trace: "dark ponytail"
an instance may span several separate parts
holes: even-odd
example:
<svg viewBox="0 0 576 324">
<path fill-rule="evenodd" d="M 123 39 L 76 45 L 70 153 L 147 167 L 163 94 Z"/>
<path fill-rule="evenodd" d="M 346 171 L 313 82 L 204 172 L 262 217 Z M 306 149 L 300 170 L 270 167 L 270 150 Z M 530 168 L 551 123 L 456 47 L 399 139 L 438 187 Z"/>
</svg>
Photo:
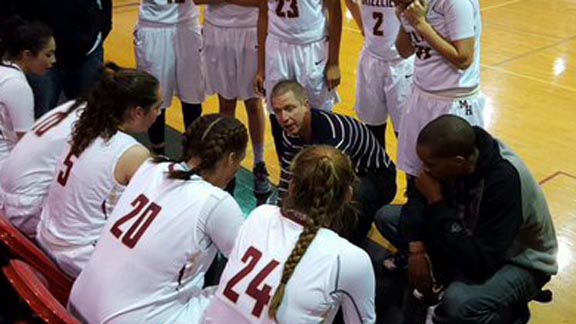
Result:
<svg viewBox="0 0 576 324">
<path fill-rule="evenodd" d="M 142 107 L 145 112 L 149 112 L 158 99 L 157 94 L 159 83 L 155 77 L 145 71 L 123 68 L 113 63 L 107 63 L 104 67 L 100 80 L 87 96 L 87 105 L 75 126 L 72 135 L 72 146 L 71 151 L 75 156 L 79 156 L 96 138 L 100 136 L 107 140 L 111 138 L 118 131 L 118 127 L 124 122 L 126 112 L 131 108 L 137 106 Z"/>
</svg>

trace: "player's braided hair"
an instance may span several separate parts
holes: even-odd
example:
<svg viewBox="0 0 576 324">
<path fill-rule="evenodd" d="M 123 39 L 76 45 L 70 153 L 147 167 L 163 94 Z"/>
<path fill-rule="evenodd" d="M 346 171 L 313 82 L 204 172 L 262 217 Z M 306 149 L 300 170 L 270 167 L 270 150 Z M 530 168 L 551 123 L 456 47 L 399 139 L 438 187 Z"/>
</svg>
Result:
<svg viewBox="0 0 576 324">
<path fill-rule="evenodd" d="M 350 160 L 345 154 L 330 146 L 312 146 L 301 151 L 296 157 L 291 167 L 292 173 L 291 186 L 288 197 L 284 198 L 282 211 L 284 214 L 295 213 L 305 216 L 305 224 L 296 244 L 284 265 L 280 284 L 276 291 L 270 304 L 269 313 L 270 318 L 276 320 L 276 316 L 284 295 L 285 288 L 299 262 L 314 239 L 319 229 L 325 227 L 341 233 L 347 230 L 355 223 L 355 213 L 350 204 L 345 202 L 350 189 L 356 179 Z"/>
<path fill-rule="evenodd" d="M 139 105 L 145 112 L 149 112 L 158 99 L 157 94 L 159 83 L 155 77 L 145 71 L 121 68 L 113 63 L 106 63 L 99 82 L 87 95 L 87 102 L 86 107 L 73 128 L 71 153 L 78 156 L 99 136 L 107 140 L 111 138 L 117 132 L 120 125 L 126 120 L 129 109 Z"/>
<path fill-rule="evenodd" d="M 219 114 L 207 114 L 195 120 L 186 131 L 183 136 L 183 150 L 181 160 L 188 161 L 193 158 L 198 158 L 201 162 L 194 168 L 187 171 L 174 171 L 170 172 L 170 177 L 177 179 L 188 179 L 193 175 L 205 170 L 212 170 L 216 165 L 218 161 L 230 153 L 243 154 L 246 148 L 248 140 L 248 135 L 246 127 L 237 119 Z"/>
</svg>

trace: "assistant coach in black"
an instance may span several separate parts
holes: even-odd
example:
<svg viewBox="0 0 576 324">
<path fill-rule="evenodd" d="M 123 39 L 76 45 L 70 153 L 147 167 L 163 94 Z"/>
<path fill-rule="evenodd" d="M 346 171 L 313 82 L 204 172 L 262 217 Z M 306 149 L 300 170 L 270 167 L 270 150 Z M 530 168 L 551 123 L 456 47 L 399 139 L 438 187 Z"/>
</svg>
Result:
<svg viewBox="0 0 576 324">
<path fill-rule="evenodd" d="M 279 190 L 280 197 L 286 194 L 291 176 L 290 165 L 298 152 L 306 146 L 323 144 L 333 146 L 348 155 L 352 162 L 359 180 L 359 184 L 355 189 L 354 197 L 360 206 L 358 223 L 355 231 L 351 236 L 353 243 L 359 244 L 365 239 L 377 210 L 392 201 L 396 193 L 396 170 L 395 166 L 379 142 L 365 125 L 354 118 L 338 114 L 310 108 L 308 98 L 304 88 L 296 81 L 289 80 L 280 82 L 274 86 L 271 95 L 271 103 L 277 121 L 283 130 L 282 139 L 282 146 L 279 152 L 281 171 Z"/>
</svg>

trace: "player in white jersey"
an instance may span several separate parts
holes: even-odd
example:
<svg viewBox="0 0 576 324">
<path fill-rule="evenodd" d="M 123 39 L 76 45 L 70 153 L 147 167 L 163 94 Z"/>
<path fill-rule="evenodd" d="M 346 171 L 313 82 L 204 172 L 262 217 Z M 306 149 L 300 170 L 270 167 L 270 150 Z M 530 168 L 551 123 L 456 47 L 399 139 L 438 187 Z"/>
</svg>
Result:
<svg viewBox="0 0 576 324">
<path fill-rule="evenodd" d="M 483 117 L 484 97 L 480 90 L 480 41 L 482 30 L 481 16 L 478 0 L 399 0 L 398 10 L 402 24 L 396 43 L 399 52 L 404 58 L 416 53 L 414 72 L 414 86 L 406 106 L 399 132 L 398 166 L 408 174 L 416 176 L 420 173 L 422 165 L 416 153 L 416 139 L 421 129 L 430 121 L 441 115 L 449 113 L 462 117 L 474 125 L 483 126 Z"/>
<path fill-rule="evenodd" d="M 340 100 L 335 88 L 340 84 L 341 76 L 339 66 L 339 57 L 342 26 L 342 11 L 340 1 L 332 0 L 261 0 L 259 8 L 258 29 L 258 70 L 255 81 L 255 86 L 261 95 L 266 95 L 273 136 L 277 152 L 281 148 L 282 130 L 273 116 L 273 112 L 271 108 L 270 93 L 275 85 L 281 80 L 294 80 L 303 85 L 309 95 L 310 107 L 330 111 Z"/>
<path fill-rule="evenodd" d="M 358 65 L 355 109 L 358 116 L 369 128 L 385 148 L 385 133 L 388 116 L 390 116 L 396 135 L 399 127 L 403 108 L 409 92 L 412 81 L 413 67 L 413 58 L 404 59 L 399 55 L 395 45 L 395 41 L 400 25 L 395 13 L 396 2 L 391 0 L 364 0 L 360 1 L 346 0 L 346 4 L 364 37 L 364 44 Z"/>
<path fill-rule="evenodd" d="M 147 71 L 158 78 L 163 89 L 163 96 L 165 100 L 162 106 L 162 112 L 148 132 L 152 146 L 153 151 L 158 154 L 164 154 L 165 146 L 165 109 L 171 106 L 173 96 L 176 95 L 181 101 L 185 130 L 202 112 L 202 103 L 205 99 L 205 81 L 203 43 L 200 21 L 200 10 L 192 0 L 142 0 L 139 9 L 138 22 L 134 32 L 135 49 L 137 68 Z"/>
<path fill-rule="evenodd" d="M 290 184 L 289 195 L 283 201 L 283 207 L 264 205 L 253 211 L 241 229 L 221 279 L 216 295 L 204 315 L 204 323 L 233 323 L 237 324 L 258 323 L 331 323 L 341 306 L 345 323 L 375 323 L 374 295 L 375 291 L 375 280 L 371 262 L 366 252 L 350 243 L 339 235 L 350 230 L 355 218 L 350 205 L 355 177 L 351 163 L 346 155 L 333 147 L 323 146 L 311 146 L 299 153 L 292 166 L 293 177 Z"/>
<path fill-rule="evenodd" d="M 80 101 L 71 101 L 53 109 L 40 118 L 13 149 L 0 170 L 0 210 L 14 225 L 31 238 L 35 237 L 43 201 L 55 176 L 55 171 L 58 160 L 71 134 L 73 126 L 86 103 Z"/>
<path fill-rule="evenodd" d="M 56 169 L 56 176 L 50 188 L 42 210 L 37 232 L 37 241 L 64 271 L 72 277 L 77 276 L 89 258 L 98 239 L 101 230 L 120 195 L 138 168 L 149 156 L 148 150 L 127 133 L 146 132 L 158 114 L 162 103 L 162 96 L 158 80 L 146 72 L 138 70 L 121 69 L 114 65 L 114 69 L 107 67 L 98 85 L 88 96 L 87 105 L 74 127 L 71 139 L 64 149 Z"/>
<path fill-rule="evenodd" d="M 0 31 L 0 168 L 10 152 L 18 141 L 32 126 L 34 122 L 34 96 L 25 74 L 32 74 L 41 75 L 45 74 L 55 61 L 55 43 L 53 34 L 49 27 L 39 23 L 27 23 L 17 19 L 6 20 Z"/>
<path fill-rule="evenodd" d="M 69 309 L 85 323 L 199 323 L 209 296 L 202 291 L 204 276 L 218 250 L 228 257 L 243 219 L 242 211 L 232 196 L 223 190 L 238 170 L 244 157 L 248 138 L 247 130 L 241 122 L 233 118 L 217 114 L 200 117 L 186 132 L 183 153 L 183 163 L 147 161 L 138 171 L 126 189 L 109 219 L 104 229 L 91 259 L 75 282 L 70 296 Z"/>
<path fill-rule="evenodd" d="M 254 156 L 254 193 L 260 195 L 268 194 L 272 189 L 269 181 L 264 159 L 265 114 L 262 100 L 249 80 L 254 80 L 257 71 L 258 57 L 257 27 L 258 11 L 258 2 L 253 0 L 229 0 L 225 2 L 218 0 L 195 0 L 195 4 L 206 4 L 203 29 L 205 45 L 205 57 L 208 93 L 218 93 L 220 113 L 234 117 L 236 112 L 236 100 L 243 100 L 246 108 Z"/>
</svg>

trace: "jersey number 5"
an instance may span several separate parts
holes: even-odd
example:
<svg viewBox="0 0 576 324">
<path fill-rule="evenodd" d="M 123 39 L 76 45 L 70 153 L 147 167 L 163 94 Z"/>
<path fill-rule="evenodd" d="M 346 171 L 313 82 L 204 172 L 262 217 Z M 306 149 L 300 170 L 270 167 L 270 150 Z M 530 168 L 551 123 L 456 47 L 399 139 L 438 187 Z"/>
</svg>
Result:
<svg viewBox="0 0 576 324">
<path fill-rule="evenodd" d="M 133 248 L 160 212 L 162 208 L 158 205 L 152 202 L 144 195 L 140 194 L 131 204 L 134 208 L 132 211 L 115 222 L 110 231 L 118 239 L 123 235 L 121 240 L 123 244 L 130 248 Z M 139 216 L 137 220 L 132 224 L 125 234 L 120 227 L 120 226 L 137 216 Z"/>
<path fill-rule="evenodd" d="M 376 36 L 383 36 L 383 29 L 381 29 L 381 28 L 383 24 L 383 13 L 381 12 L 373 12 L 372 15 L 375 20 L 375 23 L 373 29 L 373 34 Z"/>
<path fill-rule="evenodd" d="M 76 156 L 71 152 L 66 156 L 66 157 L 63 163 L 65 167 L 64 169 L 60 171 L 57 177 L 57 179 L 58 183 L 64 187 L 66 184 L 70 175 L 70 173 L 74 163 L 71 159 Z"/>
<path fill-rule="evenodd" d="M 264 284 L 261 289 L 259 287 L 266 278 L 279 264 L 279 262 L 275 260 L 271 260 L 252 280 L 246 290 L 246 294 L 256 300 L 256 303 L 253 308 L 251 314 L 259 318 L 260 317 L 264 308 L 270 302 L 272 286 Z M 240 297 L 238 293 L 233 290 L 234 286 L 252 272 L 261 258 L 263 253 L 251 246 L 246 252 L 242 258 L 242 263 L 247 263 L 246 266 L 227 282 L 222 294 L 235 304 Z"/>
<path fill-rule="evenodd" d="M 276 10 L 277 17 L 278 16 L 284 18 L 295 18 L 299 16 L 298 4 L 298 0 L 277 0 L 278 4 Z M 288 10 L 284 12 L 284 6 L 286 1 L 290 1 L 290 6 Z"/>
</svg>

